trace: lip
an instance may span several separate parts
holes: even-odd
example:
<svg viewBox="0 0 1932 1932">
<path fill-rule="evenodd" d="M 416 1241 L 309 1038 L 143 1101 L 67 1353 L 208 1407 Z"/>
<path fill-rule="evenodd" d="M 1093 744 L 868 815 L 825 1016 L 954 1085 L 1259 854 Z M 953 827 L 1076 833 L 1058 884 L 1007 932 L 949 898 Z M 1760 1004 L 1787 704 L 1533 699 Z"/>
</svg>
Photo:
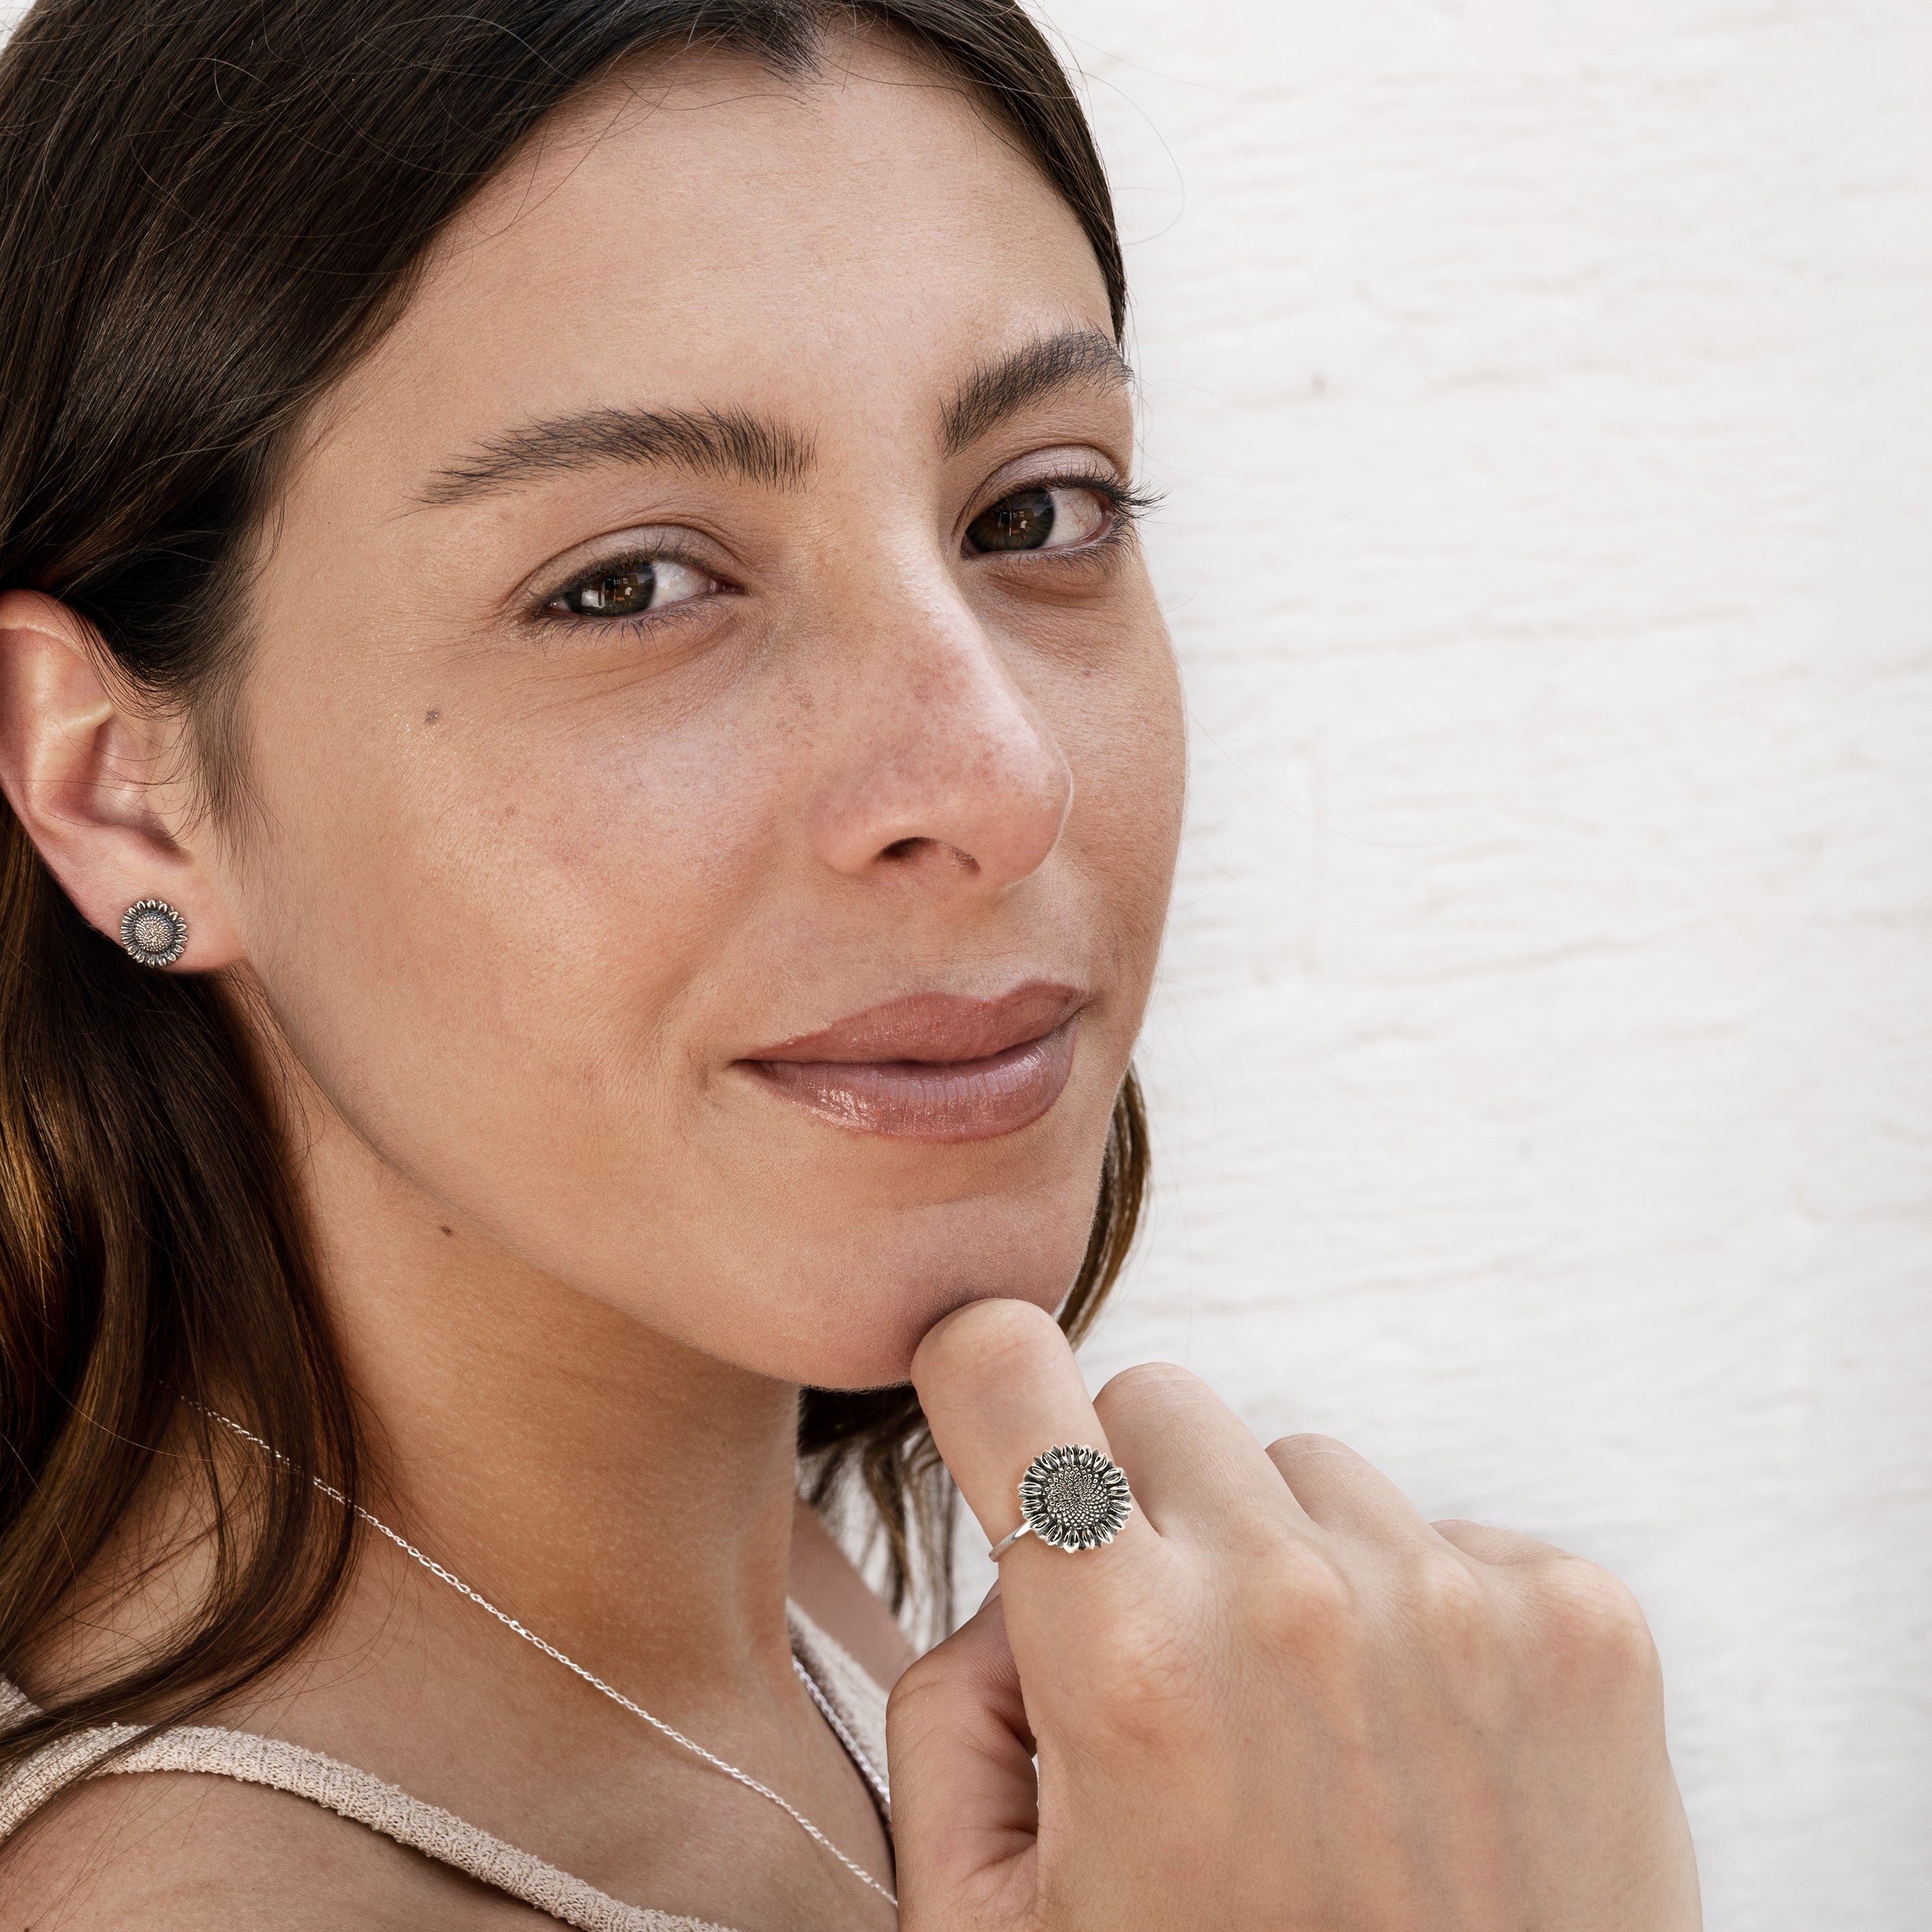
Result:
<svg viewBox="0 0 1932 1932">
<path fill-rule="evenodd" d="M 863 1010 L 818 1031 L 758 1050 L 736 1064 L 770 1090 L 826 1123 L 856 1132 L 928 1142 L 976 1142 L 1016 1132 L 1043 1116 L 1058 1099 L 1071 1073 L 1078 1017 L 1088 996 L 1069 986 L 1034 982 L 994 1000 L 936 993 L 916 994 Z"/>
</svg>

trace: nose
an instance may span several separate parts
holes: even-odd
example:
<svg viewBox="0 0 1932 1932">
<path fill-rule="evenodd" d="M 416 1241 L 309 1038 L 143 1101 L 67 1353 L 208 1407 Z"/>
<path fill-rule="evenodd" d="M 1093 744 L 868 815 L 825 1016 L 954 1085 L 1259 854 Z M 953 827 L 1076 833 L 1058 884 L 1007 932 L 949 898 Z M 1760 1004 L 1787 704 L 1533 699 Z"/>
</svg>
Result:
<svg viewBox="0 0 1932 1932">
<path fill-rule="evenodd" d="M 858 688 L 837 721 L 835 768 L 816 811 L 812 840 L 820 860 L 849 877 L 910 873 L 936 886 L 994 892 L 1036 872 L 1058 844 L 1073 798 L 1073 774 L 1053 731 L 1016 679 L 999 643 L 968 609 L 949 599 L 915 616 L 902 609 L 890 634 L 856 650 L 851 670 Z"/>
</svg>

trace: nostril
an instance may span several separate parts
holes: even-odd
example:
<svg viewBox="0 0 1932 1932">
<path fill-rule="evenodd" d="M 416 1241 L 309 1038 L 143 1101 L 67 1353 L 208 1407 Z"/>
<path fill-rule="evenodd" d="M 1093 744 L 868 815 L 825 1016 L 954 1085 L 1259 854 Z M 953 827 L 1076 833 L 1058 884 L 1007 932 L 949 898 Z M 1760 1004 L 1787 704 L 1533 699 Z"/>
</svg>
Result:
<svg viewBox="0 0 1932 1932">
<path fill-rule="evenodd" d="M 901 866 L 910 866 L 926 860 L 928 855 L 974 874 L 980 870 L 978 861 L 962 848 L 928 836 L 912 835 L 895 840 L 879 849 L 878 859 Z"/>
</svg>

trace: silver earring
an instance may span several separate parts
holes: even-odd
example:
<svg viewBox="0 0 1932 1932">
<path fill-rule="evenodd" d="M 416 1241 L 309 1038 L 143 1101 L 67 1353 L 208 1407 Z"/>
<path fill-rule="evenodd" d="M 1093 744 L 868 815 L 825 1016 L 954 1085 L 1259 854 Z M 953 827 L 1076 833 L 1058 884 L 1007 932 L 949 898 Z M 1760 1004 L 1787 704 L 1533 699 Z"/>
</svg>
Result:
<svg viewBox="0 0 1932 1932">
<path fill-rule="evenodd" d="M 142 964 L 162 968 L 175 963 L 182 955 L 188 938 L 187 923 L 181 914 L 166 902 L 146 898 L 130 907 L 122 917 L 120 928 L 121 943 L 130 957 Z"/>
</svg>

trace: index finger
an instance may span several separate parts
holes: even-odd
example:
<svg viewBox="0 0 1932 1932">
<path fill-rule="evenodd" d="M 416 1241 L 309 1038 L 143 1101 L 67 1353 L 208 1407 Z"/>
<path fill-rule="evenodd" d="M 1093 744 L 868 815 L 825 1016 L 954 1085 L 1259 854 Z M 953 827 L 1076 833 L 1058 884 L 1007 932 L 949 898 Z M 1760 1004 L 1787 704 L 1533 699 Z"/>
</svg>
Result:
<svg viewBox="0 0 1932 1932">
<path fill-rule="evenodd" d="M 1052 1316 L 1035 1304 L 1013 1300 L 970 1303 L 943 1318 L 922 1340 L 912 1364 L 912 1378 L 938 1448 L 991 1545 L 998 1544 L 1022 1521 L 1017 1486 L 1033 1459 L 1052 1447 L 1078 1444 L 1113 1455 L 1067 1341 Z M 1000 1558 L 1004 1576 L 1080 1574 L 1091 1584 L 1117 1563 L 1160 1542 L 1142 1511 L 1135 1509 L 1112 1544 L 1070 1553 L 1046 1546 L 1034 1536 L 1023 1537 Z"/>
</svg>

